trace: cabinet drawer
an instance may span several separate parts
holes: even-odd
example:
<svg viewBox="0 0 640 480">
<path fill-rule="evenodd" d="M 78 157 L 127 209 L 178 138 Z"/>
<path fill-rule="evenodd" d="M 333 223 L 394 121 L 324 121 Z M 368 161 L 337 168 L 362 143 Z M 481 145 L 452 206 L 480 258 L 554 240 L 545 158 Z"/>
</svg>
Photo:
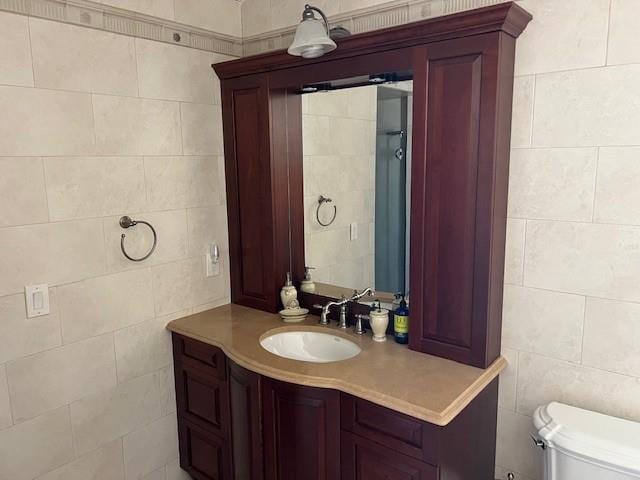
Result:
<svg viewBox="0 0 640 480">
<path fill-rule="evenodd" d="M 173 333 L 173 340 L 174 360 L 181 363 L 185 366 L 209 372 L 217 378 L 225 380 L 226 376 L 226 358 L 222 350 L 214 346 Z"/>
<path fill-rule="evenodd" d="M 404 454 L 437 466 L 437 443 L 440 430 L 437 426 L 426 423 L 417 419 L 347 394 L 341 394 L 341 428 L 385 446 Z"/>
<path fill-rule="evenodd" d="M 228 429 L 229 415 L 228 390 L 227 383 L 209 375 L 204 374 L 200 370 L 176 366 L 175 372 L 176 378 L 176 396 L 179 415 L 200 426 L 218 435 L 227 437 Z"/>
<path fill-rule="evenodd" d="M 178 423 L 180 452 L 180 465 L 185 470 L 196 480 L 231 480 L 230 454 L 227 442 L 208 431 L 184 419 L 179 419 Z"/>
<path fill-rule="evenodd" d="M 438 468 L 397 452 L 351 433 L 343 431 L 341 435 L 342 449 L 341 460 L 342 480 L 438 480 Z"/>
</svg>

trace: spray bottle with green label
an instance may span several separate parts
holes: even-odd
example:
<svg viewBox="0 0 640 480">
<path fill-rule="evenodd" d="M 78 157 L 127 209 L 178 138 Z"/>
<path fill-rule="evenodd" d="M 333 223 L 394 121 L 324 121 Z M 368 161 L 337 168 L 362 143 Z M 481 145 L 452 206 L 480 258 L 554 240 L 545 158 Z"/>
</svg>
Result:
<svg viewBox="0 0 640 480">
<path fill-rule="evenodd" d="M 396 342 L 402 344 L 408 344 L 409 320 L 409 310 L 405 298 L 405 294 L 399 292 L 396 296 L 400 301 L 399 307 L 393 312 L 394 324 L 394 337 Z"/>
</svg>

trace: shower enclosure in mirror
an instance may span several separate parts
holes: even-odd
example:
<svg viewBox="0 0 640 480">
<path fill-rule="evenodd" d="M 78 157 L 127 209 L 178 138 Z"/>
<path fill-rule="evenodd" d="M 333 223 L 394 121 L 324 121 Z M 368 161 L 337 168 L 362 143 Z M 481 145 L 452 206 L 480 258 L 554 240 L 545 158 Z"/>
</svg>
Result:
<svg viewBox="0 0 640 480">
<path fill-rule="evenodd" d="M 339 296 L 342 289 L 347 294 L 354 289 L 373 287 L 381 298 L 388 299 L 395 293 L 409 291 L 409 228 L 412 103 L 412 80 L 401 79 L 396 75 L 380 75 L 307 86 L 303 90 L 302 104 L 303 166 L 305 217 L 305 263 L 310 267 L 320 295 Z"/>
</svg>

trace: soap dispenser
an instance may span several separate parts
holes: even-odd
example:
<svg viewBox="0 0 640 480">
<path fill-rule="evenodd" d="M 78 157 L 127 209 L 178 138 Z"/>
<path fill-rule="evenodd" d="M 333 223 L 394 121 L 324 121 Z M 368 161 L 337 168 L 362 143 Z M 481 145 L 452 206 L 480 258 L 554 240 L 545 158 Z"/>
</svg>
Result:
<svg viewBox="0 0 640 480">
<path fill-rule="evenodd" d="M 305 267 L 305 271 L 304 278 L 301 283 L 300 288 L 301 292 L 311 293 L 315 293 L 316 289 L 315 283 L 312 279 L 310 270 L 314 269 L 314 267 Z"/>
<path fill-rule="evenodd" d="M 286 276 L 286 280 L 285 284 L 282 288 L 280 294 L 281 299 L 284 309 L 297 308 L 299 305 L 297 298 L 297 291 L 291 279 L 291 273 L 287 271 Z"/>
<path fill-rule="evenodd" d="M 394 337 L 396 342 L 402 344 L 408 344 L 409 324 L 409 309 L 406 302 L 404 293 L 398 293 L 396 296 L 400 301 L 399 307 L 393 312 L 394 324 Z"/>
<path fill-rule="evenodd" d="M 381 308 L 379 299 L 377 302 L 377 308 L 374 303 L 371 310 L 369 316 L 370 325 L 373 333 L 373 340 L 377 342 L 382 342 L 386 341 L 386 332 L 389 321 L 389 311 Z"/>
</svg>

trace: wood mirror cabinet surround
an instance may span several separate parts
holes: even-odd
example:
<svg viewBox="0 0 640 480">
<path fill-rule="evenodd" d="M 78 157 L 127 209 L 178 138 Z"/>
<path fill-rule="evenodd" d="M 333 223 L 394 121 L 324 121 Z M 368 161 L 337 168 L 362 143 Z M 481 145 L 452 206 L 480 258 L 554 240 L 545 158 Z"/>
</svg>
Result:
<svg viewBox="0 0 640 480">
<path fill-rule="evenodd" d="M 272 312 L 280 310 L 279 291 L 289 270 L 298 283 L 304 274 L 304 214 L 303 207 L 301 87 L 306 84 L 387 72 L 411 72 L 413 79 L 413 127 L 411 172 L 410 295 L 410 348 L 484 368 L 500 355 L 501 318 L 515 41 L 532 17 L 515 3 L 511 2 L 339 39 L 337 50 L 320 58 L 306 60 L 278 51 L 213 65 L 221 80 L 230 247 L 232 302 Z M 302 298 L 309 308 L 315 299 L 306 295 Z"/>
</svg>

